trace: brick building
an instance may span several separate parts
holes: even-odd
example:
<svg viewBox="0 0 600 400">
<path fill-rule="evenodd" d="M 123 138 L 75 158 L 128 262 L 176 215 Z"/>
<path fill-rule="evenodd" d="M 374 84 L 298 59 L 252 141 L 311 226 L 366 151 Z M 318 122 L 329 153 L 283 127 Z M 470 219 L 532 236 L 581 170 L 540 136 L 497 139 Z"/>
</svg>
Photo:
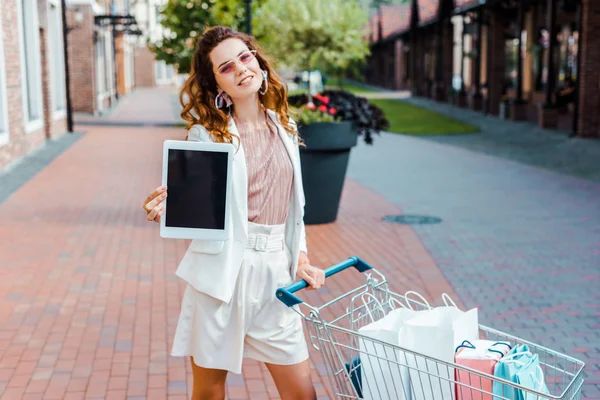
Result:
<svg viewBox="0 0 600 400">
<path fill-rule="evenodd" d="M 46 141 L 60 137 L 66 132 L 66 98 L 63 43 L 62 36 L 62 9 L 60 0 L 2 0 L 0 11 L 0 171 L 4 170 L 30 152 L 44 145 Z"/>
<path fill-rule="evenodd" d="M 99 114 L 113 106 L 118 99 L 131 91 L 135 86 L 134 64 L 136 35 L 140 34 L 135 19 L 130 14 L 131 8 L 129 0 L 67 0 L 67 19 L 70 30 L 68 38 L 72 104 L 74 112 Z"/>
<path fill-rule="evenodd" d="M 175 70 L 172 65 L 168 65 L 163 61 L 156 61 L 154 55 L 147 47 L 148 41 L 154 43 L 160 40 L 166 34 L 165 30 L 160 24 L 160 8 L 168 2 L 165 0 L 138 0 L 133 11 L 135 17 L 140 28 L 143 33 L 138 39 L 135 51 L 135 74 L 136 86 L 152 87 L 153 86 L 175 84 L 177 79 Z"/>
<path fill-rule="evenodd" d="M 410 89 L 416 95 L 454 103 L 459 107 L 468 107 L 505 118 L 534 121 L 543 127 L 570 130 L 580 137 L 600 138 L 600 14 L 600 1 L 594 0 L 412 0 L 406 4 L 382 6 L 370 20 L 371 54 L 365 76 L 369 83 L 393 89 Z"/>
</svg>

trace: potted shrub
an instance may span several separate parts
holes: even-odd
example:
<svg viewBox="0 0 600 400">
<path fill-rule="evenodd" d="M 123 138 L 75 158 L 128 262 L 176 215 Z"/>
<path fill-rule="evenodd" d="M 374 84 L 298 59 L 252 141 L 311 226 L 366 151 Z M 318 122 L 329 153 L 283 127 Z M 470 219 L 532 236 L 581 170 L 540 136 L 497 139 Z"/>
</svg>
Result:
<svg viewBox="0 0 600 400">
<path fill-rule="evenodd" d="M 303 182 L 306 200 L 305 213 L 305 224 L 329 223 L 336 220 L 351 149 L 357 144 L 358 135 L 368 144 L 372 144 L 374 134 L 389 128 L 389 122 L 385 119 L 382 111 L 365 99 L 340 90 L 327 90 L 310 98 L 306 94 L 290 96 L 289 100 L 294 118 L 298 121 L 299 132 L 304 144 L 299 151 L 303 170 Z"/>
</svg>

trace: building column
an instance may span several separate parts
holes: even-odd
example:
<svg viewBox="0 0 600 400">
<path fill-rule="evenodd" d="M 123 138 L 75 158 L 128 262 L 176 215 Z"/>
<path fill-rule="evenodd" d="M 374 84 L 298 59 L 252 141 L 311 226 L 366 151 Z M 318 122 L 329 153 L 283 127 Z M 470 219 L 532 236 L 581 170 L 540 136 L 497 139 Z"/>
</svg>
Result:
<svg viewBox="0 0 600 400">
<path fill-rule="evenodd" d="M 416 95 L 416 69 L 417 49 L 416 36 L 413 29 L 411 27 L 410 37 L 409 64 L 408 68 L 409 82 L 411 92 L 413 96 Z"/>
<path fill-rule="evenodd" d="M 404 50 L 404 42 L 400 39 L 395 40 L 394 52 L 395 50 L 394 69 L 394 90 L 399 90 L 403 89 L 404 84 L 403 79 L 405 73 L 404 68 L 404 59 L 405 55 Z"/>
<path fill-rule="evenodd" d="M 522 50 L 523 52 L 523 43 L 522 38 L 525 27 L 525 0 L 522 0 L 519 4 L 517 27 L 518 31 L 517 72 L 517 77 L 516 98 L 512 101 L 510 113 L 511 119 L 519 121 L 526 120 L 528 116 L 527 114 L 528 104 L 523 98 L 523 77 L 524 75 Z"/>
<path fill-rule="evenodd" d="M 547 129 L 557 128 L 558 112 L 553 101 L 553 94 L 555 89 L 556 73 L 556 69 L 554 57 L 557 42 L 556 17 L 556 0 L 547 0 L 547 7 L 546 24 L 549 34 L 548 63 L 548 73 L 547 82 L 545 90 L 545 102 L 539 107 L 538 114 L 538 123 L 540 127 Z"/>
<path fill-rule="evenodd" d="M 413 74 L 414 84 L 413 90 L 418 97 L 424 95 L 423 86 L 424 79 L 425 75 L 424 54 L 424 42 L 421 36 L 415 40 L 415 56 L 413 61 L 414 65 L 414 76 Z"/>
<path fill-rule="evenodd" d="M 481 77 L 481 65 L 483 46 L 483 22 L 484 12 L 483 7 L 480 7 L 478 11 L 477 20 L 476 49 L 476 58 L 475 58 L 473 75 L 474 79 L 474 90 L 471 95 L 471 108 L 476 111 L 482 111 Z"/>
<path fill-rule="evenodd" d="M 466 107 L 467 101 L 465 86 L 465 52 L 466 30 L 465 17 L 464 14 L 461 18 L 461 38 L 460 45 L 461 43 L 460 54 L 460 69 L 461 83 L 461 87 L 457 95 L 456 102 L 456 106 L 461 107 Z"/>
<path fill-rule="evenodd" d="M 453 89 L 452 83 L 453 79 L 453 71 L 454 49 L 454 25 L 449 17 L 444 23 L 444 28 L 443 45 L 444 49 L 443 70 L 444 96 L 447 102 L 450 95 L 450 93 Z"/>
<path fill-rule="evenodd" d="M 581 45 L 579 79 L 579 96 L 577 132 L 577 136 L 585 138 L 600 138 L 600 46 L 597 44 L 600 43 L 600 3 L 596 0 L 582 0 L 582 24 L 580 34 Z"/>
<path fill-rule="evenodd" d="M 533 82 L 533 63 L 536 61 L 531 51 L 526 51 L 525 57 L 523 79 L 523 89 L 527 94 L 526 99 L 531 102 L 535 89 Z M 526 13 L 526 25 L 527 39 L 526 48 L 531 49 L 535 42 L 536 36 L 536 30 L 535 17 L 534 15 L 537 5 L 534 5 L 533 9 Z"/>
<path fill-rule="evenodd" d="M 440 18 L 436 25 L 436 38 L 435 42 L 436 44 L 435 55 L 436 53 L 435 62 L 434 80 L 432 97 L 438 101 L 444 101 L 446 97 L 444 81 L 444 67 L 445 53 L 444 48 L 445 20 Z"/>
<path fill-rule="evenodd" d="M 499 115 L 500 103 L 506 81 L 506 61 L 505 46 L 504 27 L 502 17 L 496 12 L 490 12 L 490 23 L 488 31 L 488 75 L 486 80 L 488 88 L 487 101 L 487 112 L 493 115 Z"/>
</svg>

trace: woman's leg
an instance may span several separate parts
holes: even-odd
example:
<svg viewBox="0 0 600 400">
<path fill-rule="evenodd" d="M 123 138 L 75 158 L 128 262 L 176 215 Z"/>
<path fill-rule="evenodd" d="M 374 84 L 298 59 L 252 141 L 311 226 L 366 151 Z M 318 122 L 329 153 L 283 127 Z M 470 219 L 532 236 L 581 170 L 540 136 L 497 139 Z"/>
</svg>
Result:
<svg viewBox="0 0 600 400">
<path fill-rule="evenodd" d="M 193 390 L 191 400 L 225 400 L 225 384 L 228 371 L 224 370 L 202 368 L 195 364 L 192 356 L 191 361 L 193 376 Z"/>
<path fill-rule="evenodd" d="M 293 365 L 284 365 L 266 364 L 274 380 L 279 393 L 282 400 L 316 400 L 316 393 L 311 378 L 311 374 L 309 360 L 304 361 Z"/>
</svg>

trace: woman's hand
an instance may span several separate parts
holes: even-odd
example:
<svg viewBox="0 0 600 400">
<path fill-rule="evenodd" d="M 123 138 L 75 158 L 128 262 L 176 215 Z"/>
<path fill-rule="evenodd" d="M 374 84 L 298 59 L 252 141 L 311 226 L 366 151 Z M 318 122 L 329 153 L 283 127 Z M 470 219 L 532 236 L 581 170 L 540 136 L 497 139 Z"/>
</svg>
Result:
<svg viewBox="0 0 600 400">
<path fill-rule="evenodd" d="M 153 190 L 146 199 L 142 206 L 147 215 L 148 221 L 160 222 L 162 214 L 164 213 L 165 207 L 161 204 L 167 196 L 167 189 L 164 185 Z"/>
<path fill-rule="evenodd" d="M 325 285 L 325 274 L 323 270 L 317 267 L 311 266 L 308 257 L 304 252 L 300 252 L 299 263 L 298 261 L 297 277 L 300 279 L 304 279 L 310 285 L 309 290 L 318 289 Z"/>
</svg>

